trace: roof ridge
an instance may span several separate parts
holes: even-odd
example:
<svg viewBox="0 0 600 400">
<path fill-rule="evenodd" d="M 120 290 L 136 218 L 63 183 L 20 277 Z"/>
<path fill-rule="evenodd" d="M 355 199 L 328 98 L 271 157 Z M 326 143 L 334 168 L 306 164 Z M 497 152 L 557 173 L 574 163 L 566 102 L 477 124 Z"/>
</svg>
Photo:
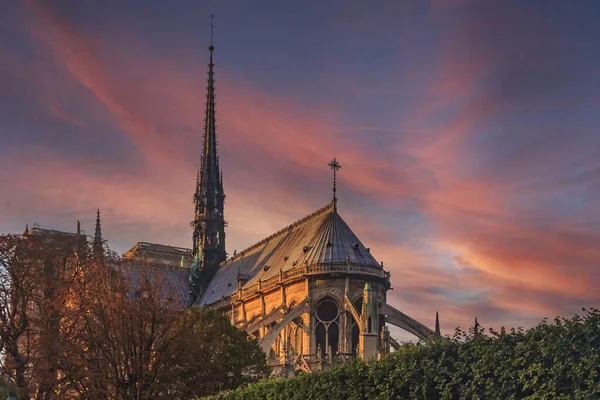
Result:
<svg viewBox="0 0 600 400">
<path fill-rule="evenodd" d="M 234 256 L 226 260 L 224 265 L 228 264 L 238 259 L 243 257 L 246 253 L 251 251 L 261 246 L 269 241 L 298 226 L 316 217 L 321 215 L 327 211 L 333 210 L 333 203 L 329 202 L 328 204 L 312 213 L 279 230 L 269 236 L 254 244 L 241 251 Z"/>
<path fill-rule="evenodd" d="M 189 270 L 185 272 L 187 272 L 192 268 L 190 267 L 177 265 L 167 264 L 157 262 L 153 261 L 146 261 L 143 259 L 139 259 L 123 258 L 121 261 L 121 265 L 135 265 L 142 266 L 140 265 L 151 267 L 159 267 L 163 268 L 164 267 L 173 269 L 178 270 Z"/>
</svg>

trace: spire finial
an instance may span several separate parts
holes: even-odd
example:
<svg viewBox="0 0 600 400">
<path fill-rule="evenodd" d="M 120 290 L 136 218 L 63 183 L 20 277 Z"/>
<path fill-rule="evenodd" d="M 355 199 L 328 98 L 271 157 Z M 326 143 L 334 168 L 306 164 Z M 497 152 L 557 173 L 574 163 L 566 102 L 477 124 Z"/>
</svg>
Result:
<svg viewBox="0 0 600 400">
<path fill-rule="evenodd" d="M 336 182 L 336 174 L 339 169 L 341 169 L 341 166 L 337 160 L 335 156 L 330 163 L 327 165 L 332 169 L 333 173 L 333 195 L 332 200 L 334 208 L 334 211 L 337 211 Z"/>
<path fill-rule="evenodd" d="M 214 19 L 214 14 L 211 14 L 211 25 L 210 23 L 211 30 L 210 41 L 210 45 L 209 50 L 212 52 L 214 50 L 213 41 Z"/>
</svg>

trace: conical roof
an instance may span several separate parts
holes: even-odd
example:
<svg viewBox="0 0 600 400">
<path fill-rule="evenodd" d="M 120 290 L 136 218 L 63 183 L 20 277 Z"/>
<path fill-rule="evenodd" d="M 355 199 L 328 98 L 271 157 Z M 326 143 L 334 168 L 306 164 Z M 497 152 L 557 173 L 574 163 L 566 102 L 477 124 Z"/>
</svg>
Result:
<svg viewBox="0 0 600 400">
<path fill-rule="evenodd" d="M 316 231 L 312 237 L 303 256 L 300 259 L 300 263 L 310 265 L 334 263 L 344 263 L 349 262 L 353 264 L 370 265 L 379 266 L 377 262 L 337 212 L 330 212 L 325 215 Z"/>
<path fill-rule="evenodd" d="M 380 265 L 365 247 L 338 213 L 333 202 L 314 213 L 279 231 L 236 255 L 233 259 L 229 259 L 217 272 L 207 287 L 200 301 L 200 305 L 208 305 L 228 296 L 237 289 L 238 277 L 243 277 L 246 281 L 244 288 L 257 284 L 259 280 L 263 281 L 276 276 L 280 270 L 285 272 L 306 266 L 329 264 L 347 264 L 371 266 L 380 268 Z"/>
</svg>

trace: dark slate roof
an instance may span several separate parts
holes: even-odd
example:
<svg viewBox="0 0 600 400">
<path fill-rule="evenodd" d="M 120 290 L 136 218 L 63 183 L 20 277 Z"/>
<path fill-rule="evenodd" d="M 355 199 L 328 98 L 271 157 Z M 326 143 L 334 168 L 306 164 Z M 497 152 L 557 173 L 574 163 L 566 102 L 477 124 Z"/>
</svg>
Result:
<svg viewBox="0 0 600 400">
<path fill-rule="evenodd" d="M 117 268 L 127 274 L 131 280 L 133 287 L 137 286 L 140 275 L 152 278 L 164 279 L 164 286 L 166 291 L 165 296 L 168 296 L 183 307 L 187 306 L 189 299 L 189 285 L 188 280 L 190 272 L 190 268 L 147 262 L 143 260 L 127 260 Z"/>
<path fill-rule="evenodd" d="M 259 279 L 263 281 L 277 275 L 280 269 L 285 272 L 304 265 L 328 264 L 333 263 L 346 263 L 348 257 L 351 264 L 360 265 L 379 266 L 379 264 L 351 230 L 334 208 L 332 203 L 272 235 L 236 255 L 233 259 L 229 259 L 217 272 L 209 284 L 199 302 L 200 305 L 210 305 L 229 295 L 237 290 L 238 276 L 244 276 L 249 280 L 245 283 L 244 288 L 250 287 L 257 283 Z"/>
</svg>

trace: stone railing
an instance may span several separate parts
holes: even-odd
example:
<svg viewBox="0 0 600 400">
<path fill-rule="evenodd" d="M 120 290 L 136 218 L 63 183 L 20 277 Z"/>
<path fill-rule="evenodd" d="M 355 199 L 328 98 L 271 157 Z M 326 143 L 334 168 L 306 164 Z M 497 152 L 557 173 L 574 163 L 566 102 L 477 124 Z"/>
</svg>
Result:
<svg viewBox="0 0 600 400">
<path fill-rule="evenodd" d="M 278 274 L 266 280 L 259 282 L 248 288 L 242 289 L 242 297 L 245 298 L 254 294 L 271 290 L 290 280 L 301 277 L 331 274 L 338 274 L 359 275 L 368 276 L 385 280 L 389 282 L 390 277 L 390 273 L 386 271 L 380 266 L 351 264 L 345 263 L 337 263 L 335 264 L 330 263 L 326 264 L 320 264 L 297 267 L 285 272 L 282 271 Z M 233 301 L 240 298 L 239 290 L 224 298 L 217 302 L 220 308 L 230 306 Z"/>
<path fill-rule="evenodd" d="M 389 280 L 391 274 L 379 266 L 339 263 L 337 264 L 319 264 L 294 268 L 290 271 L 282 272 L 264 281 L 260 281 L 251 287 L 243 290 L 243 297 L 263 291 L 268 290 L 291 279 L 300 277 L 320 275 L 336 273 L 337 274 L 364 275 Z"/>
</svg>

